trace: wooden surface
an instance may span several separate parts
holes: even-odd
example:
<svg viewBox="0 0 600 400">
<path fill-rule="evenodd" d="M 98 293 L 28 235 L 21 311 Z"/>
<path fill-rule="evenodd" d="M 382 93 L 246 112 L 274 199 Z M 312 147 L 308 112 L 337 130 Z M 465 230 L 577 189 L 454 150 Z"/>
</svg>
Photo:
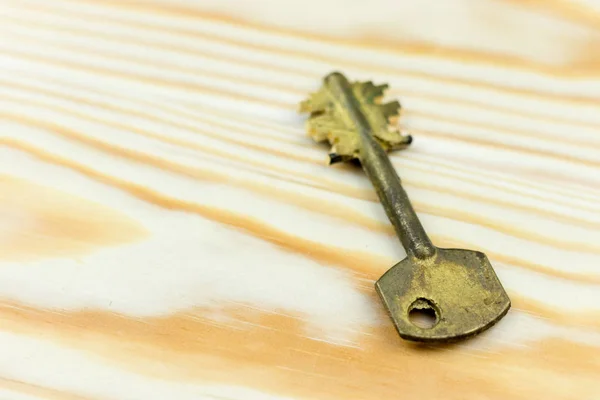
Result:
<svg viewBox="0 0 600 400">
<path fill-rule="evenodd" d="M 12 400 L 55 399 L 241 399 L 600 399 L 600 2 L 584 1 L 388 1 L 342 2 L 209 0 L 202 1 L 0 0 L 0 398 Z M 374 292 L 373 281 L 405 255 L 364 175 L 350 166 L 326 167 L 327 146 L 314 145 L 304 134 L 303 118 L 296 114 L 297 103 L 319 86 L 321 77 L 336 68 L 353 78 L 391 83 L 390 96 L 403 102 L 402 126 L 414 134 L 414 145 L 392 158 L 423 221 L 436 244 L 482 250 L 487 253 L 513 301 L 513 308 L 498 326 L 474 340 L 448 347 L 417 347 L 399 339 Z"/>
</svg>

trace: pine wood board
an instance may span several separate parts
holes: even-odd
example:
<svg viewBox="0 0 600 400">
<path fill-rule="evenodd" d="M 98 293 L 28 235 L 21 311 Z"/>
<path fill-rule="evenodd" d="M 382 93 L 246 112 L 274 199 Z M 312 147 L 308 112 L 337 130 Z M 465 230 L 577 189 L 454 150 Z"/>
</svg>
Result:
<svg viewBox="0 0 600 400">
<path fill-rule="evenodd" d="M 279 399 L 600 399 L 600 3 L 592 1 L 399 1 L 339 2 L 209 0 L 199 1 L 1 0 L 0 9 L 0 399 Z M 405 255 L 367 179 L 353 166 L 327 166 L 327 147 L 310 142 L 296 106 L 331 70 L 341 70 L 351 78 L 390 83 L 389 95 L 403 104 L 402 126 L 416 138 L 410 148 L 391 157 L 427 230 L 437 245 L 481 250 L 487 254 L 512 299 L 514 307 L 498 326 L 472 340 L 451 346 L 417 346 L 400 340 L 374 292 L 373 281 Z"/>
</svg>

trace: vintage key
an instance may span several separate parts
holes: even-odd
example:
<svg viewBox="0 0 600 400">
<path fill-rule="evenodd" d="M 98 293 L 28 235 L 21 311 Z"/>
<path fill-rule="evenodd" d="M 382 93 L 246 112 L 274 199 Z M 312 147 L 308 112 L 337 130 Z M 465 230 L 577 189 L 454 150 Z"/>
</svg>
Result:
<svg viewBox="0 0 600 400">
<path fill-rule="evenodd" d="M 406 258 L 391 268 L 376 282 L 375 287 L 388 311 L 399 334 L 404 339 L 425 342 L 446 342 L 470 337 L 494 325 L 508 312 L 511 302 L 484 253 L 469 250 L 438 248 L 432 244 L 414 210 L 396 172 L 385 151 L 406 148 L 413 138 L 390 128 L 390 119 L 397 116 L 400 106 L 398 102 L 383 104 L 378 103 L 388 85 L 375 86 L 371 82 L 351 83 L 339 72 L 334 72 L 325 77 L 322 88 L 301 104 L 301 111 L 311 113 L 307 122 L 309 133 L 315 141 L 328 140 L 332 147 L 329 155 L 331 163 L 354 160 L 358 160 L 375 188 L 379 198 L 407 254 Z M 422 327 L 412 322 L 408 315 L 415 310 L 424 310 L 435 314 L 433 326 Z"/>
</svg>

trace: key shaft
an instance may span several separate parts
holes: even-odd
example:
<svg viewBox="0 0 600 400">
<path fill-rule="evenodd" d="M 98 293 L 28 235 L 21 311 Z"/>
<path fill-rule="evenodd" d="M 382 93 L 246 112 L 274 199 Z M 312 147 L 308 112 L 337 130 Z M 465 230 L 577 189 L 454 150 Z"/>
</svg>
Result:
<svg viewBox="0 0 600 400">
<path fill-rule="evenodd" d="M 435 254 L 436 249 L 426 233 L 413 207 L 397 173 L 382 146 L 375 140 L 373 133 L 376 128 L 372 127 L 353 91 L 349 82 L 342 74 L 334 73 L 328 76 L 326 82 L 339 100 L 339 110 L 355 125 L 359 138 L 360 145 L 358 155 L 362 167 L 374 187 L 387 215 L 408 255 L 421 259 L 429 257 Z"/>
</svg>

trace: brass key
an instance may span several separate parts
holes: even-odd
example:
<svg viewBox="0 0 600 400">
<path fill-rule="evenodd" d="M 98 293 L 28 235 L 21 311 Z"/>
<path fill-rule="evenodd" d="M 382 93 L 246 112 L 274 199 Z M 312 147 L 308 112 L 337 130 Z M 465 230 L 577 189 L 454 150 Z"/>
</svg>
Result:
<svg viewBox="0 0 600 400">
<path fill-rule="evenodd" d="M 413 208 L 396 172 L 387 156 L 386 151 L 405 148 L 411 143 L 412 137 L 390 129 L 390 119 L 397 116 L 401 105 L 397 102 L 382 104 L 378 103 L 388 85 L 375 86 L 371 82 L 351 83 L 338 71 L 325 76 L 322 88 L 301 104 L 301 111 L 311 113 L 307 122 L 309 134 L 318 142 L 328 140 L 332 147 L 329 155 L 331 164 L 343 161 L 358 160 L 375 188 L 379 198 L 407 254 L 406 258 L 391 268 L 376 282 L 375 287 L 388 311 L 400 336 L 408 340 L 426 342 L 446 342 L 470 337 L 492 326 L 507 313 L 511 305 L 510 300 L 484 253 L 469 250 L 438 248 L 432 244 Z M 425 328 L 414 323 L 408 315 L 417 310 L 424 310 L 435 314 L 433 325 Z"/>
</svg>

